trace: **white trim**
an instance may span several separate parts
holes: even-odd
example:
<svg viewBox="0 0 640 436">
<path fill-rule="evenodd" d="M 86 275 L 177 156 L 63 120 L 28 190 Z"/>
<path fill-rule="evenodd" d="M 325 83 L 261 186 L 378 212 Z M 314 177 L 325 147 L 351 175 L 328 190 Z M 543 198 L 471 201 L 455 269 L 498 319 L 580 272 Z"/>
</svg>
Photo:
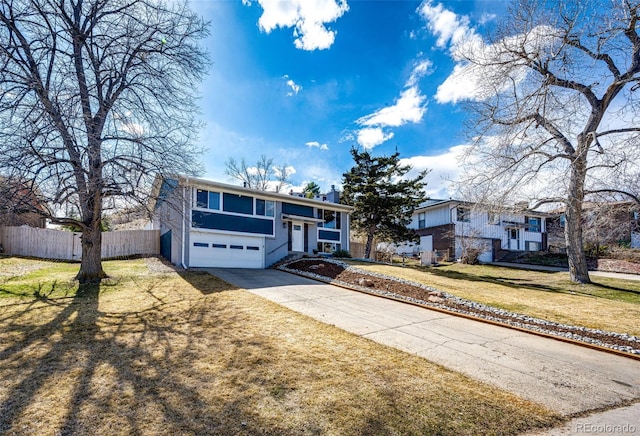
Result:
<svg viewBox="0 0 640 436">
<path fill-rule="evenodd" d="M 281 220 L 284 221 L 301 221 L 307 223 L 323 223 L 324 221 L 323 219 L 319 219 L 315 218 L 301 216 L 288 214 L 286 213 L 282 213 L 281 216 Z"/>
</svg>

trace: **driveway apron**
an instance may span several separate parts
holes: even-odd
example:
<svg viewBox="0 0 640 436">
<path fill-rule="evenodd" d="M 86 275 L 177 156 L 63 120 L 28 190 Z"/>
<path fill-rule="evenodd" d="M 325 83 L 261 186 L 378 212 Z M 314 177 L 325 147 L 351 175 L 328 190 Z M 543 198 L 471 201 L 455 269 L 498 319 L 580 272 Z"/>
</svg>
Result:
<svg viewBox="0 0 640 436">
<path fill-rule="evenodd" d="M 210 268 L 208 272 L 230 283 L 320 321 L 389 346 L 415 354 L 481 381 L 492 384 L 529 400 L 540 403 L 564 415 L 569 415 L 608 407 L 640 398 L 640 361 L 481 322 L 467 319 L 338 287 L 276 270 L 222 269 Z"/>
</svg>

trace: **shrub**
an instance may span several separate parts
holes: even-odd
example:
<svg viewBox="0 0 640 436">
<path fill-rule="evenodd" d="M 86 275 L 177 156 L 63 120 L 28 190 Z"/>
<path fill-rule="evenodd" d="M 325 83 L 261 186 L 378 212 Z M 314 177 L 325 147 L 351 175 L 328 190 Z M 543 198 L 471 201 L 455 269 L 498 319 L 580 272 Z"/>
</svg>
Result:
<svg viewBox="0 0 640 436">
<path fill-rule="evenodd" d="M 339 250 L 337 250 L 332 253 L 333 256 L 339 258 L 350 258 L 352 257 L 349 251 L 341 249 Z"/>
</svg>

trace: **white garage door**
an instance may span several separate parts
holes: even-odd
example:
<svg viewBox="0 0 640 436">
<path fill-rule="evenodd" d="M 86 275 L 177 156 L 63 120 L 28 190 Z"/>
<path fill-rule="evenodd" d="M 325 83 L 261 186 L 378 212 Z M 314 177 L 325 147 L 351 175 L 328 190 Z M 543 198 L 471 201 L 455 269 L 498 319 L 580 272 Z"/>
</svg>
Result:
<svg viewBox="0 0 640 436">
<path fill-rule="evenodd" d="M 264 268 L 264 238 L 260 237 L 216 234 L 195 233 L 191 233 L 190 244 L 190 249 L 189 266 L 194 267 L 215 267 L 238 268 Z"/>
</svg>

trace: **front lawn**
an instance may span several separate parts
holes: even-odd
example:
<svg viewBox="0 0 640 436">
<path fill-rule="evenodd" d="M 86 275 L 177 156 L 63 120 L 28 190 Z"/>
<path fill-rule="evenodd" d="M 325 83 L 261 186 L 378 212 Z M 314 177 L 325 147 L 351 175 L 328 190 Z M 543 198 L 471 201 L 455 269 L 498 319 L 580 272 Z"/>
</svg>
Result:
<svg viewBox="0 0 640 436">
<path fill-rule="evenodd" d="M 489 265 L 474 265 L 454 264 L 436 267 L 395 266 L 357 261 L 348 261 L 353 265 L 364 270 L 390 275 L 426 284 L 460 297 L 515 312 L 556 322 L 640 336 L 640 281 L 622 280 L 592 275 L 593 284 L 583 285 L 572 283 L 567 272 L 545 272 L 501 267 Z"/>
<path fill-rule="evenodd" d="M 79 265 L 0 257 L 0 434 L 95 434 L 99 435 L 138 434 L 351 434 L 513 434 L 559 423 L 562 419 L 548 410 L 419 358 L 378 344 L 315 321 L 203 273 L 166 271 L 147 267 L 158 262 L 143 260 L 105 262 L 104 268 L 111 277 L 101 285 L 80 289 L 72 279 Z"/>
</svg>

